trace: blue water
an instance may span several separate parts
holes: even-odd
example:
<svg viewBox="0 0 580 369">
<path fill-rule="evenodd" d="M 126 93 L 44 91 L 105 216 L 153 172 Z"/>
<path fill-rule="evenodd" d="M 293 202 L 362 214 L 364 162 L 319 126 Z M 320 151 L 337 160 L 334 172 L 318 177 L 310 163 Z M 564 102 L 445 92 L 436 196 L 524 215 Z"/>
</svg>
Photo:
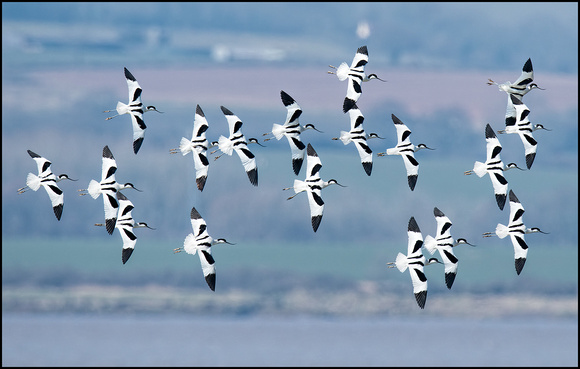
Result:
<svg viewBox="0 0 580 369">
<path fill-rule="evenodd" d="M 2 366 L 9 366 L 578 366 L 578 319 L 486 319 L 414 317 L 357 318 L 283 317 L 240 317 L 173 315 L 102 315 L 30 314 L 2 313 Z"/>
</svg>

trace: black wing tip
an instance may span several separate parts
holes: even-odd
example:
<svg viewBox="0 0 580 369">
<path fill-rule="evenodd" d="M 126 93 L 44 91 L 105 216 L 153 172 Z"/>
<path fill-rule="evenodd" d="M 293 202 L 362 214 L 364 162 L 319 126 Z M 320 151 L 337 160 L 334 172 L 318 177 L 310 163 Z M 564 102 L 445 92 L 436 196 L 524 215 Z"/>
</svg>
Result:
<svg viewBox="0 0 580 369">
<path fill-rule="evenodd" d="M 437 217 L 445 216 L 443 212 L 439 209 L 436 207 L 434 207 L 434 216 Z"/>
<path fill-rule="evenodd" d="M 515 259 L 515 268 L 518 276 L 520 274 L 524 267 L 526 260 L 526 258 L 519 258 Z"/>
<path fill-rule="evenodd" d="M 197 211 L 195 207 L 192 207 L 192 209 L 190 213 L 190 218 L 193 219 L 200 219 L 202 218 L 198 211 Z"/>
<path fill-rule="evenodd" d="M 415 216 L 411 216 L 411 217 L 408 224 L 408 231 L 416 232 L 420 232 L 419 226 L 418 225 L 414 217 Z"/>
<path fill-rule="evenodd" d="M 139 138 L 133 141 L 133 149 L 135 154 L 137 154 L 142 144 L 144 138 L 142 137 Z"/>
<path fill-rule="evenodd" d="M 223 106 L 220 106 L 221 109 L 224 115 L 234 115 L 230 110 Z"/>
<path fill-rule="evenodd" d="M 316 232 L 319 227 L 320 223 L 321 223 L 322 215 L 319 215 L 311 217 L 312 229 L 313 227 L 314 232 Z"/>
<path fill-rule="evenodd" d="M 527 73 L 532 72 L 533 70 L 532 61 L 531 63 L 531 58 L 528 58 L 528 59 L 525 63 L 522 70 Z"/>
<path fill-rule="evenodd" d="M 357 53 L 359 53 L 363 54 L 368 55 L 368 49 L 366 45 L 364 45 L 362 46 L 357 49 Z"/>
<path fill-rule="evenodd" d="M 347 97 L 345 97 L 343 104 L 343 112 L 346 113 L 352 108 L 355 106 L 356 106 L 356 101 Z"/>
<path fill-rule="evenodd" d="M 205 117 L 205 116 L 199 104 L 197 104 L 196 107 L 196 114 L 201 115 L 199 116 Z"/>
<path fill-rule="evenodd" d="M 126 196 L 122 193 L 119 191 L 117 191 L 116 195 L 118 200 L 127 200 Z"/>
<path fill-rule="evenodd" d="M 511 202 L 515 202 L 519 203 L 519 199 L 516 196 L 512 189 L 510 189 L 509 194 L 509 201 Z"/>
<path fill-rule="evenodd" d="M 424 309 L 426 301 L 427 295 L 427 290 L 416 293 L 415 292 L 415 296 L 418 306 L 422 309 Z"/>
<path fill-rule="evenodd" d="M 204 187 L 206 182 L 207 176 L 201 176 L 203 177 L 196 178 L 196 183 L 198 190 L 203 191 Z"/>
<path fill-rule="evenodd" d="M 310 156 L 316 157 L 318 156 L 316 152 L 310 143 L 308 143 L 307 148 L 307 155 Z"/>
<path fill-rule="evenodd" d="M 258 173 L 257 168 L 254 168 L 247 172 L 248 178 L 252 185 L 257 186 L 258 186 Z"/>
<path fill-rule="evenodd" d="M 216 276 L 215 273 L 212 273 L 205 276 L 205 279 L 209 287 L 212 291 L 215 291 Z"/>
<path fill-rule="evenodd" d="M 523 104 L 521 100 L 517 98 L 514 94 L 511 94 L 509 95 L 511 100 L 514 105 L 521 105 Z"/>
<path fill-rule="evenodd" d="M 132 81 L 136 81 L 136 79 L 129 70 L 125 67 L 124 68 L 124 73 L 126 78 Z"/>
<path fill-rule="evenodd" d="M 411 190 L 412 191 L 414 190 L 417 180 L 418 175 L 409 175 L 408 178 L 408 183 Z"/>
<path fill-rule="evenodd" d="M 63 209 L 63 204 L 59 204 L 59 205 L 53 207 L 54 213 L 58 221 L 59 220 L 60 222 L 61 218 Z"/>
<path fill-rule="evenodd" d="M 533 163 L 536 155 L 536 153 L 531 153 L 527 155 L 526 156 L 526 161 L 527 169 L 531 169 Z"/>
<path fill-rule="evenodd" d="M 112 235 L 115 228 L 117 218 L 113 218 L 111 219 L 106 219 L 106 229 L 108 233 L 108 234 Z"/>
<path fill-rule="evenodd" d="M 103 154 L 101 155 L 105 158 L 114 159 L 113 155 L 108 146 L 107 144 L 103 149 Z"/>
<path fill-rule="evenodd" d="M 302 157 L 297 159 L 292 159 L 292 165 L 295 175 L 298 175 L 300 171 L 303 161 Z"/>
<path fill-rule="evenodd" d="M 506 195 L 504 194 L 497 194 L 495 195 L 497 204 L 501 211 L 503 209 L 505 205 L 506 199 Z"/>
<path fill-rule="evenodd" d="M 33 158 L 40 158 L 41 156 L 37 154 L 30 150 L 27 150 L 28 154 Z"/>
<path fill-rule="evenodd" d="M 122 261 L 124 265 L 127 262 L 131 255 L 134 249 L 132 248 L 126 248 L 122 250 Z"/>
<path fill-rule="evenodd" d="M 489 123 L 486 126 L 485 131 L 486 139 L 492 138 L 496 138 L 498 136 L 496 136 L 494 131 Z"/>
<path fill-rule="evenodd" d="M 445 282 L 448 289 L 451 289 L 455 279 L 456 275 L 456 273 L 445 273 Z"/>
<path fill-rule="evenodd" d="M 371 176 L 372 170 L 372 162 L 362 162 L 362 165 L 365 171 L 368 176 Z"/>
<path fill-rule="evenodd" d="M 281 99 L 284 105 L 287 106 L 291 105 L 291 104 L 295 103 L 295 100 L 288 94 L 285 91 L 281 90 L 280 93 Z"/>
</svg>

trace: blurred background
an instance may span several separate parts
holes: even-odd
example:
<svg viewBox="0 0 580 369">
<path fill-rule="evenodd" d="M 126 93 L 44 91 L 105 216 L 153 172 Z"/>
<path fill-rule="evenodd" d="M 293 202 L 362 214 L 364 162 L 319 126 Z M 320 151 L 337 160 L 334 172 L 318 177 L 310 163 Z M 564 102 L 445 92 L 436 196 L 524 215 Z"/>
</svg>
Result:
<svg viewBox="0 0 580 369">
<path fill-rule="evenodd" d="M 2 264 L 3 312 L 174 312 L 245 315 L 472 316 L 507 316 L 518 313 L 577 318 L 578 274 L 578 3 L 258 3 L 2 3 Z M 312 123 L 322 132 L 305 131 L 301 140 L 312 144 L 322 161 L 321 178 L 334 178 L 347 187 L 332 186 L 324 190 L 325 214 L 317 233 L 312 231 L 306 194 L 287 200 L 294 179 L 305 179 L 305 164 L 298 177 L 292 172 L 290 150 L 286 139 L 250 146 L 258 161 L 259 186 L 251 186 L 236 155 L 211 162 L 204 192 L 196 189 L 192 156 L 170 155 L 168 150 L 178 147 L 181 137 L 191 138 L 196 104 L 200 105 L 209 121 L 208 140 L 229 134 L 220 106 L 225 106 L 241 119 L 245 136 L 259 138 L 287 116 L 279 90 L 291 95 L 302 108 L 301 124 Z M 529 227 L 539 227 L 550 234 L 526 234 L 530 254 L 522 275 L 516 275 L 511 240 L 481 237 L 509 219 L 509 204 L 501 212 L 496 205 L 490 180 L 462 174 L 486 158 L 485 124 L 502 130 L 508 95 L 486 81 L 516 81 L 527 58 L 532 58 L 536 83 L 545 90 L 534 90 L 523 98 L 530 111 L 529 119 L 552 130 L 533 132 L 539 146 L 532 170 L 506 172 L 506 177 L 525 209 L 524 222 Z M 461 263 L 452 291 L 445 288 L 442 267 L 428 267 L 429 298 L 424 312 L 415 305 L 409 277 L 385 266 L 407 248 L 407 223 L 414 215 L 424 236 L 436 234 L 435 206 L 453 221 L 452 236 L 465 238 L 478 247 L 461 246 L 454 251 Z M 123 191 L 134 204 L 133 217 L 157 229 L 136 229 L 137 245 L 127 265 L 121 262 L 122 241 L 117 231 L 112 235 L 92 224 L 103 222 L 103 201 L 78 194 L 93 179 L 100 180 L 102 148 L 107 144 L 117 160 L 117 182 L 130 182 L 144 192 Z M 341 111 L 347 85 L 328 73 L 330 65 L 350 64 L 359 46 L 367 45 L 370 59 L 364 70 L 386 80 L 365 82 L 358 105 L 365 118 L 365 130 L 383 137 L 368 141 L 373 153 L 373 175 L 366 176 L 354 145 L 330 140 L 349 128 L 349 116 Z M 172 253 L 192 231 L 189 214 L 194 205 L 206 221 L 210 235 L 236 244 L 213 247 L 217 270 L 216 292 L 207 289 L 197 256 Z M 142 102 L 165 113 L 146 113 L 147 132 L 139 154 L 133 154 L 130 118 L 124 115 L 106 122 L 107 110 L 129 99 L 122 68 L 127 67 L 143 87 Z M 66 201 L 61 221 L 55 220 L 46 191 L 16 193 L 37 166 L 27 153 L 28 148 L 51 161 L 54 174 L 66 173 L 78 182 L 59 182 Z M 409 190 L 404 165 L 400 157 L 375 155 L 396 145 L 396 131 L 390 116 L 395 113 L 412 131 L 411 142 L 435 148 L 416 153 L 420 166 L 416 190 Z M 525 169 L 524 147 L 518 135 L 499 135 L 504 163 L 514 162 Z"/>
</svg>

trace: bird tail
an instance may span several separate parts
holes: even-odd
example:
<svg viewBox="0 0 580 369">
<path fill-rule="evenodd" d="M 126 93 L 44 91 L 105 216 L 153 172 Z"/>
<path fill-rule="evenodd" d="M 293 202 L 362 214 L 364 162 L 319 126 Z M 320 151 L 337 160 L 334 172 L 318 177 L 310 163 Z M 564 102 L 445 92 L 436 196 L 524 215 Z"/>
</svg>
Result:
<svg viewBox="0 0 580 369">
<path fill-rule="evenodd" d="M 191 254 L 195 254 L 197 250 L 196 245 L 195 237 L 191 232 L 185 239 L 184 241 L 183 248 L 187 253 Z"/>
<path fill-rule="evenodd" d="M 408 266 L 407 257 L 403 254 L 399 252 L 396 258 L 395 263 L 396 266 L 400 272 L 404 272 L 407 268 Z"/>
<path fill-rule="evenodd" d="M 37 191 L 40 187 L 41 182 L 40 177 L 32 173 L 28 173 L 26 181 L 26 185 L 31 189 L 34 191 Z"/>
<path fill-rule="evenodd" d="M 342 141 L 344 145 L 346 145 L 351 142 L 350 141 L 349 132 L 344 131 L 340 131 L 340 137 L 339 137 L 341 141 Z"/>
<path fill-rule="evenodd" d="M 275 137 L 278 141 L 279 140 L 284 136 L 283 131 L 284 133 L 284 129 L 282 125 L 278 124 L 273 124 L 272 133 Z"/>
<path fill-rule="evenodd" d="M 181 139 L 179 148 L 183 156 L 184 156 L 190 152 L 191 150 L 192 152 L 191 145 L 191 141 L 187 139 L 184 137 L 181 138 Z"/>
<path fill-rule="evenodd" d="M 122 102 L 118 101 L 116 108 L 116 110 L 118 114 L 119 115 L 127 113 L 129 110 L 129 105 L 126 104 Z"/>
<path fill-rule="evenodd" d="M 100 194 L 100 183 L 95 180 L 91 180 L 88 186 L 88 188 L 87 190 L 90 195 L 93 199 L 96 199 Z"/>
<path fill-rule="evenodd" d="M 348 74 L 350 70 L 350 68 L 346 62 L 342 62 L 338 68 L 337 67 L 336 74 L 337 76 L 340 81 L 344 81 L 348 76 Z"/>
<path fill-rule="evenodd" d="M 434 253 L 436 250 L 436 242 L 434 238 L 432 236 L 428 235 L 425 238 L 424 242 L 424 246 L 430 254 L 434 254 Z"/>
<path fill-rule="evenodd" d="M 509 233 L 509 228 L 506 226 L 502 224 L 498 224 L 495 231 L 497 236 L 502 239 L 506 237 Z"/>
<path fill-rule="evenodd" d="M 232 155 L 233 151 L 233 145 L 231 141 L 223 135 L 219 137 L 218 142 L 218 146 L 221 151 L 226 154 L 230 156 Z"/>
<path fill-rule="evenodd" d="M 482 177 L 486 174 L 486 167 L 485 163 L 484 163 L 477 161 L 474 164 L 473 171 L 477 176 L 481 178 Z"/>
</svg>

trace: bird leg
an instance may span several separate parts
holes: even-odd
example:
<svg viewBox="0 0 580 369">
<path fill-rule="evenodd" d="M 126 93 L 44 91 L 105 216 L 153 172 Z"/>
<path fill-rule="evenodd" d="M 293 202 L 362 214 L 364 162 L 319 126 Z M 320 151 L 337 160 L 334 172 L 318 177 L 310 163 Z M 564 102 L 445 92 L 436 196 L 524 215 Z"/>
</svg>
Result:
<svg viewBox="0 0 580 369">
<path fill-rule="evenodd" d="M 173 248 L 174 254 L 176 253 L 180 253 L 179 252 L 183 251 L 181 247 L 179 247 L 174 249 Z"/>
<path fill-rule="evenodd" d="M 178 148 L 176 148 L 168 150 L 170 151 L 170 154 L 174 154 L 178 153 L 179 148 L 178 150 Z"/>
<path fill-rule="evenodd" d="M 489 85 L 491 85 L 496 84 L 496 85 L 498 84 L 494 81 L 490 79 L 487 80 L 490 81 L 486 83 Z"/>
</svg>

